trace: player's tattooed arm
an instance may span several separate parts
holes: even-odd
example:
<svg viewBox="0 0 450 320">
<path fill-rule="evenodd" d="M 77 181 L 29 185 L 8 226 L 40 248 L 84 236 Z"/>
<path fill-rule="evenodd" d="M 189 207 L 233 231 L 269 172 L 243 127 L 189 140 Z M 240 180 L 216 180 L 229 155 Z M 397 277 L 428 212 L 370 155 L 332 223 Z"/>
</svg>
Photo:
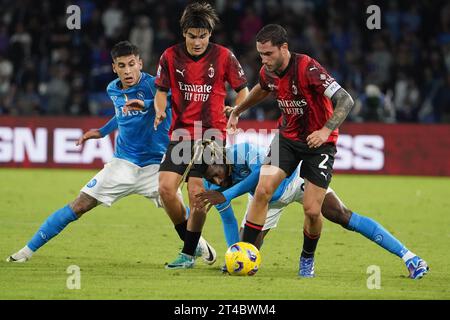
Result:
<svg viewBox="0 0 450 320">
<path fill-rule="evenodd" d="M 328 120 L 325 126 L 332 131 L 339 127 L 344 121 L 351 110 L 354 104 L 353 100 L 349 93 L 344 89 L 340 88 L 331 98 L 333 104 L 334 110 L 332 117 Z"/>
<path fill-rule="evenodd" d="M 339 127 L 345 119 L 352 108 L 354 104 L 352 97 L 341 87 L 331 98 L 333 104 L 334 110 L 333 114 L 329 120 L 326 123 L 324 127 L 311 133 L 307 138 L 307 143 L 310 148 L 317 148 L 327 141 L 328 138 L 332 131 Z"/>
</svg>

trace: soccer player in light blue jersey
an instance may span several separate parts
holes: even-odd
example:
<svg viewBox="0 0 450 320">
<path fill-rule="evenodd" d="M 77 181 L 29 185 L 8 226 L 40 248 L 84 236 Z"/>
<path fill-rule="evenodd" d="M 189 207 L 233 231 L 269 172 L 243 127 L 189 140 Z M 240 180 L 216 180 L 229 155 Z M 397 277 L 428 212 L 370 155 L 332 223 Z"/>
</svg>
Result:
<svg viewBox="0 0 450 320">
<path fill-rule="evenodd" d="M 246 143 L 235 145 L 226 149 L 223 164 L 217 164 L 209 165 L 204 173 L 204 182 L 206 191 L 198 196 L 199 204 L 215 206 L 222 218 L 227 246 L 231 245 L 240 240 L 236 219 L 231 204 L 231 200 L 248 192 L 250 204 L 257 185 L 261 166 L 266 153 L 266 149 Z M 420 279 L 426 274 L 429 268 L 425 261 L 410 251 L 380 224 L 374 220 L 354 212 L 347 208 L 332 189 L 328 187 L 322 207 L 322 215 L 327 219 L 342 226 L 346 229 L 360 233 L 386 250 L 403 259 L 409 272 L 409 277 L 413 279 Z M 269 204 L 267 217 L 261 234 L 257 240 L 256 246 L 261 247 L 264 236 L 272 229 L 276 227 L 284 208 L 291 203 L 296 202 L 302 203 L 304 192 L 304 180 L 299 176 L 301 163 L 290 177 L 285 178 L 275 192 Z M 244 216 L 241 228 L 246 220 Z"/>
<path fill-rule="evenodd" d="M 82 188 L 80 194 L 74 201 L 59 209 L 49 216 L 25 247 L 7 258 L 7 262 L 27 262 L 37 250 L 58 234 L 70 223 L 77 220 L 84 214 L 100 204 L 108 207 L 121 198 L 133 194 L 139 194 L 153 201 L 158 207 L 162 207 L 158 191 L 159 167 L 169 142 L 168 132 L 171 124 L 171 111 L 167 112 L 167 117 L 155 131 L 152 125 L 155 117 L 154 100 L 156 89 L 154 82 L 155 78 L 147 73 L 142 72 L 142 63 L 137 47 L 127 41 L 123 41 L 116 44 L 110 52 L 113 60 L 112 69 L 119 77 L 108 85 L 107 92 L 113 102 L 115 110 L 115 116 L 102 128 L 87 131 L 76 144 L 80 145 L 87 140 L 101 138 L 118 129 L 115 152 L 112 160 Z M 172 215 L 170 217 L 180 238 L 184 240 L 186 229 L 186 217 Z M 214 251 L 202 237 L 196 251 L 196 256 L 210 257 L 210 251 Z M 182 200 L 180 191 L 178 195 Z"/>
</svg>

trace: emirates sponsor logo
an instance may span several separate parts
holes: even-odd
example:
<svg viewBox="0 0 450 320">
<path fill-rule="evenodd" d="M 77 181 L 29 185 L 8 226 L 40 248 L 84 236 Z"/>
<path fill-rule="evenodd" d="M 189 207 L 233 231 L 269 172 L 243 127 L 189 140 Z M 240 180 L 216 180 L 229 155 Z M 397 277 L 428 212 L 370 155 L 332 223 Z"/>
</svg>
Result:
<svg viewBox="0 0 450 320">
<path fill-rule="evenodd" d="M 277 99 L 278 105 L 280 108 L 299 107 L 306 107 L 307 105 L 306 99 L 296 100 L 291 100 Z"/>
<path fill-rule="evenodd" d="M 286 114 L 299 115 L 303 115 L 304 113 L 304 109 L 307 105 L 306 99 L 296 100 L 289 100 L 277 99 L 278 105 L 282 112 Z"/>
<path fill-rule="evenodd" d="M 204 84 L 200 85 L 194 84 L 186 84 L 182 82 L 178 82 L 180 90 L 185 92 L 200 93 L 211 93 L 212 89 L 212 86 L 210 85 Z"/>
<path fill-rule="evenodd" d="M 209 98 L 209 96 L 212 90 L 212 86 L 211 85 L 203 84 L 202 85 L 186 84 L 182 82 L 178 82 L 180 91 L 182 91 L 184 95 L 184 100 L 189 101 L 195 101 L 206 102 Z"/>
</svg>

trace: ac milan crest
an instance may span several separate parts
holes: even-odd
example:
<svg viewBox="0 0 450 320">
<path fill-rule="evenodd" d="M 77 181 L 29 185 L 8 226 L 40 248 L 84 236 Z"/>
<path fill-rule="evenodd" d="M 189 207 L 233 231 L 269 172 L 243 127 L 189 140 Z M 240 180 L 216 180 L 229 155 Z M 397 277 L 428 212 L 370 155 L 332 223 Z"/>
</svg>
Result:
<svg viewBox="0 0 450 320">
<path fill-rule="evenodd" d="M 212 78 L 214 77 L 215 71 L 212 65 L 211 64 L 208 70 L 208 75 L 211 79 Z"/>
</svg>

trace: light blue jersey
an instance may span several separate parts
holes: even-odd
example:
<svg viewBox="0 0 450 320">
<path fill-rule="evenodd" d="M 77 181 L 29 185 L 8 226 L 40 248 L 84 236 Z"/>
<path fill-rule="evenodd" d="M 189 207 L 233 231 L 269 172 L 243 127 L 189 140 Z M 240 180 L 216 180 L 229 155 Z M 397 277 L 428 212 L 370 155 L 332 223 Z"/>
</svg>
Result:
<svg viewBox="0 0 450 320">
<path fill-rule="evenodd" d="M 204 179 L 204 185 L 207 190 L 214 190 L 222 192 L 227 201 L 219 206 L 221 209 L 229 205 L 231 200 L 238 197 L 243 194 L 247 193 L 254 194 L 256 187 L 258 183 L 260 170 L 267 153 L 267 149 L 263 147 L 255 146 L 248 143 L 240 143 L 226 149 L 227 158 L 233 163 L 231 169 L 231 177 L 232 185 L 226 189 L 213 184 Z M 299 173 L 299 167 L 290 176 L 284 179 L 274 193 L 270 203 L 278 200 L 284 192 L 287 186 Z"/>
<path fill-rule="evenodd" d="M 113 102 L 115 109 L 115 115 L 100 131 L 101 135 L 105 136 L 118 128 L 119 132 L 116 140 L 116 144 L 114 156 L 118 158 L 126 160 L 142 167 L 152 164 L 159 164 L 165 154 L 169 141 L 169 137 L 168 132 L 170 127 L 172 115 L 170 101 L 169 97 L 166 111 L 167 117 L 158 127 L 156 132 L 153 127 L 155 113 L 154 106 L 154 97 L 156 93 L 156 88 L 154 82 L 155 78 L 147 73 L 141 72 L 141 76 L 137 84 L 129 88 L 124 90 L 119 79 L 112 81 L 107 88 L 107 92 Z M 122 109 L 127 100 L 138 99 L 144 101 L 144 109 L 140 111 L 129 111 L 125 114 Z"/>
<path fill-rule="evenodd" d="M 206 190 L 215 190 L 221 192 L 224 196 L 226 200 L 225 202 L 215 206 L 219 212 L 222 220 L 226 242 L 229 246 L 239 241 L 238 225 L 231 205 L 232 200 L 246 193 L 254 194 L 259 178 L 260 170 L 267 153 L 265 148 L 252 145 L 248 143 L 243 143 L 234 145 L 226 149 L 227 159 L 232 162 L 231 169 L 231 186 L 227 188 L 223 188 L 217 185 L 211 183 L 204 179 L 204 186 Z M 289 177 L 284 179 L 273 195 L 271 202 L 278 200 L 284 192 L 287 186 L 299 173 L 298 169 Z"/>
</svg>

